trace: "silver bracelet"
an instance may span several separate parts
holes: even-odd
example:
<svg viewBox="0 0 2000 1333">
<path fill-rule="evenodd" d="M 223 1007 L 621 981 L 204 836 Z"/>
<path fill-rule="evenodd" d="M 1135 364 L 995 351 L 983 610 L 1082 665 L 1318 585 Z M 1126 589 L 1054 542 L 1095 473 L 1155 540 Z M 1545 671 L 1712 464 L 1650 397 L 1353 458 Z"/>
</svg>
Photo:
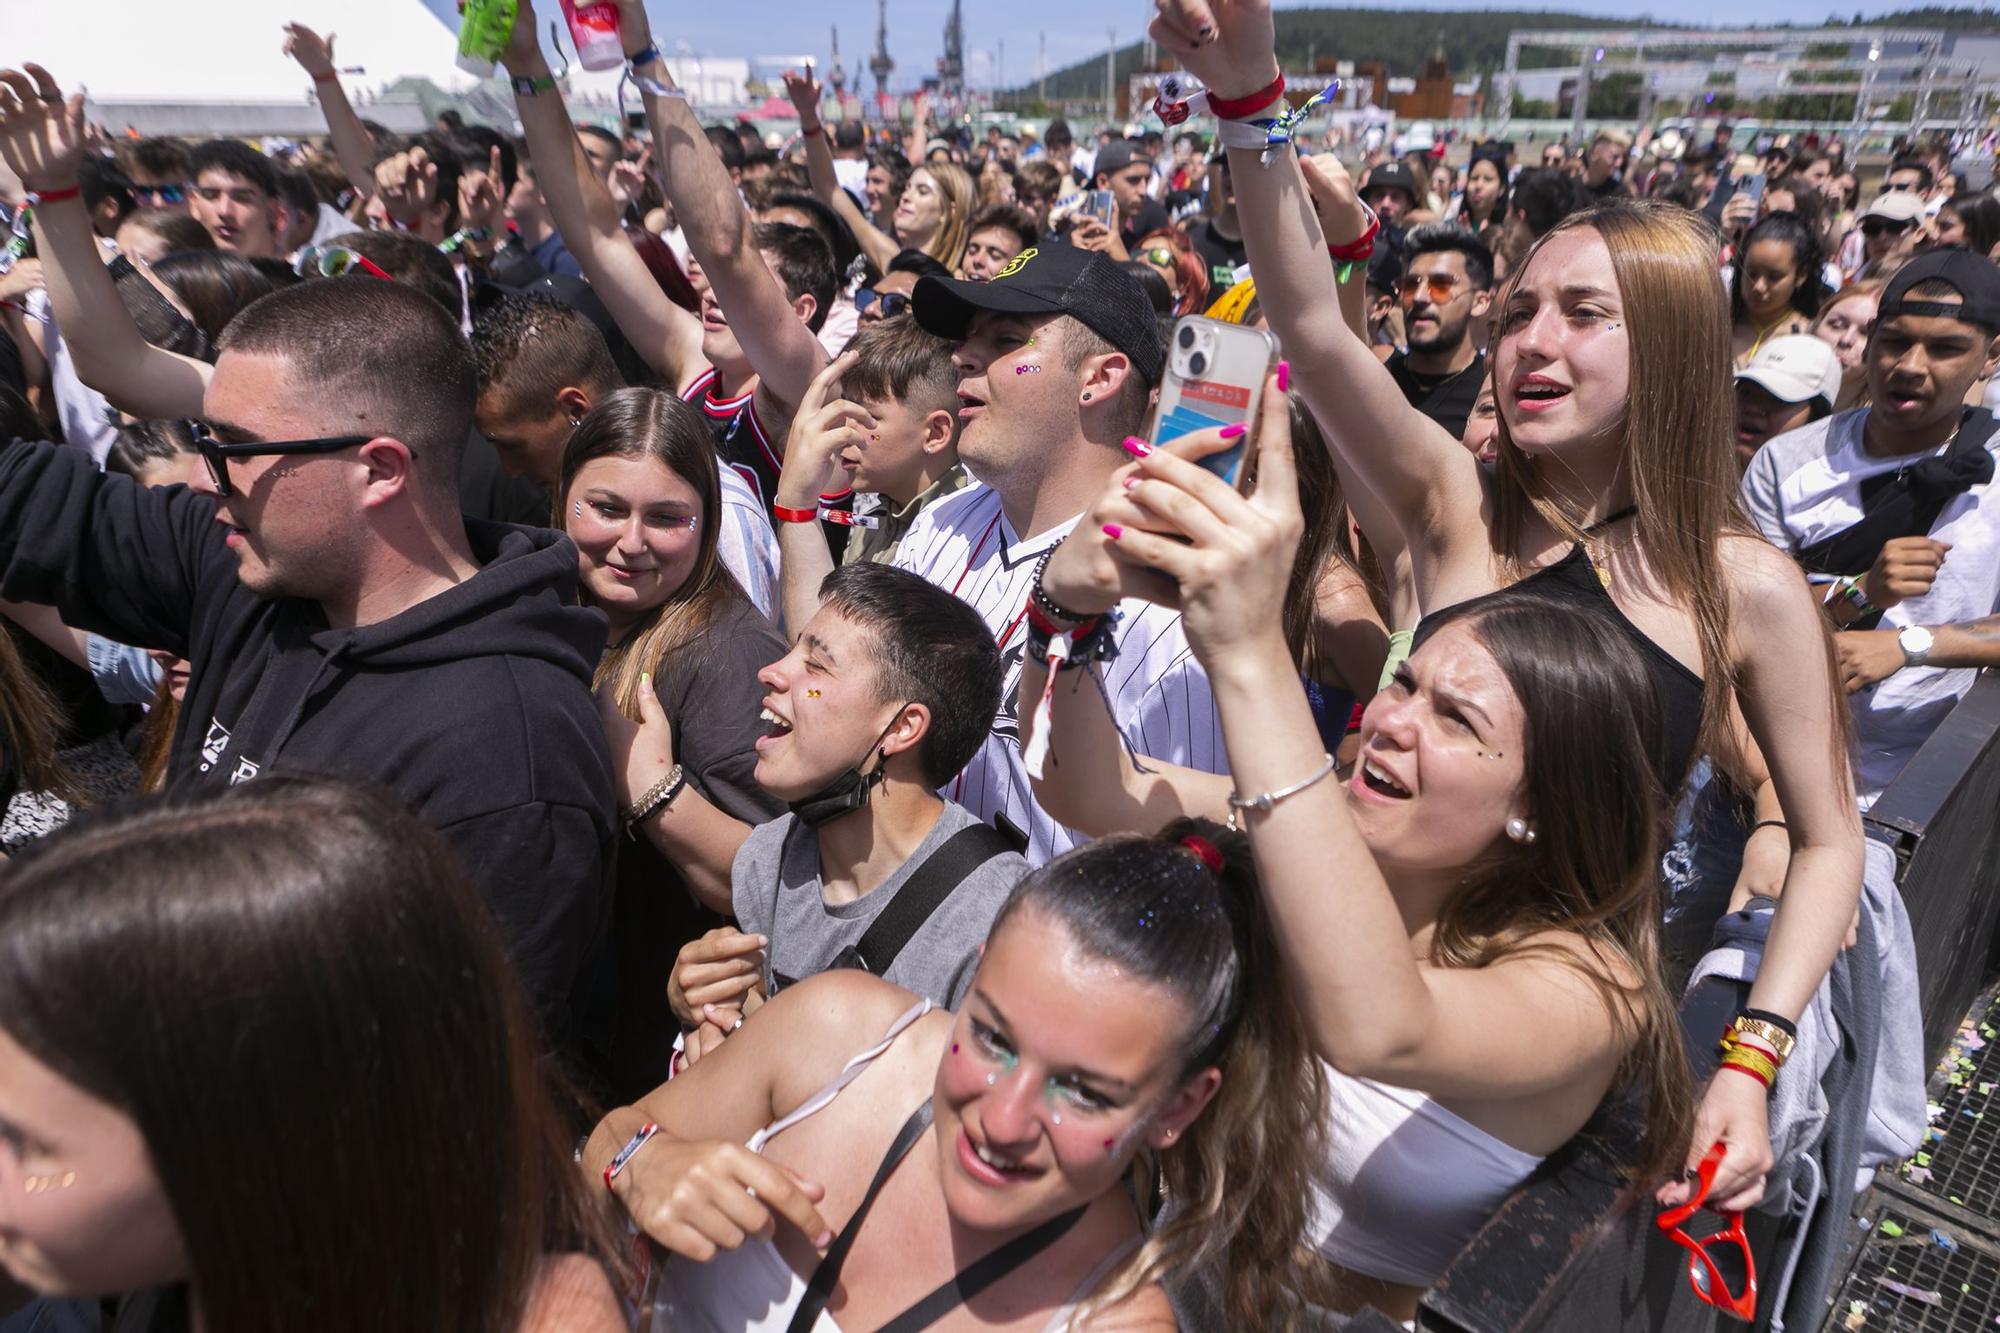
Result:
<svg viewBox="0 0 2000 1333">
<path fill-rule="evenodd" d="M 1233 831 L 1242 831 L 1241 813 L 1246 811 L 1269 812 L 1277 803 L 1309 788 L 1325 778 L 1335 770 L 1336 762 L 1332 754 L 1326 754 L 1324 764 L 1304 780 L 1285 787 L 1246 798 L 1232 792 L 1227 800 L 1231 810 L 1226 825 Z"/>
<path fill-rule="evenodd" d="M 672 802 L 685 784 L 684 767 L 677 763 L 622 814 L 621 823 L 628 833 Z"/>
</svg>

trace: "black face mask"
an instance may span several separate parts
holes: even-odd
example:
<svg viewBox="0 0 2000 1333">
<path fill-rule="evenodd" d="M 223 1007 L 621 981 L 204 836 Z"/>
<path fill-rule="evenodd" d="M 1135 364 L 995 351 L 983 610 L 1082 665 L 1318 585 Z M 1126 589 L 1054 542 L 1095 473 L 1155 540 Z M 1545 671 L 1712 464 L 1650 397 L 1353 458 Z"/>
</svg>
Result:
<svg viewBox="0 0 2000 1333">
<path fill-rule="evenodd" d="M 788 808 L 798 821 L 809 828 L 816 828 L 865 807 L 871 791 L 886 775 L 886 753 L 880 749 L 882 741 L 900 718 L 901 708 L 858 761 L 810 796 L 788 803 Z M 873 770 L 864 775 L 860 768 L 871 752 L 878 759 Z"/>
</svg>

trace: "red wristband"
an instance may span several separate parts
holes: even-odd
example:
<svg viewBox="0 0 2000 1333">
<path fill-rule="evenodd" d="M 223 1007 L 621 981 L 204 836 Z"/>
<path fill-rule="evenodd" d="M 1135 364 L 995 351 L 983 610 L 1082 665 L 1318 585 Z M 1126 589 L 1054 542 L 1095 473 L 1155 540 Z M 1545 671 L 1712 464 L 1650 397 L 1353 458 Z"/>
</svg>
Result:
<svg viewBox="0 0 2000 1333">
<path fill-rule="evenodd" d="M 823 131 L 823 125 L 816 124 L 810 127 L 801 127 L 801 134 L 803 138 L 818 137 Z"/>
<path fill-rule="evenodd" d="M 337 71 L 329 71 L 325 73 L 315 74 L 311 76 L 315 83 L 337 83 L 339 78 Z"/>
<path fill-rule="evenodd" d="M 1752 1078 L 1764 1086 L 1768 1092 L 1771 1088 L 1771 1082 L 1761 1073 L 1745 1065 L 1725 1061 L 1718 1065 L 1718 1072 L 1725 1070 L 1733 1070 Z"/>
<path fill-rule="evenodd" d="M 1283 97 L 1286 86 L 1284 77 L 1281 71 L 1273 81 L 1262 89 L 1241 98 L 1231 99 L 1219 97 L 1211 90 L 1208 97 L 1208 105 L 1211 112 L 1217 119 L 1230 120 L 1243 119 L 1270 106 L 1273 102 Z"/>
<path fill-rule="evenodd" d="M 1328 244 L 1329 255 L 1335 260 L 1341 262 L 1358 262 L 1371 258 L 1374 248 L 1374 244 L 1381 230 L 1379 218 L 1371 214 L 1368 226 L 1357 240 L 1344 244 Z"/>
<path fill-rule="evenodd" d="M 1101 616 L 1091 616 L 1071 627 L 1066 629 L 1045 613 L 1031 599 L 1025 611 L 1030 624 L 1034 629 L 1051 637 L 1066 633 L 1071 636 L 1072 641 L 1082 637 L 1095 627 Z"/>
<path fill-rule="evenodd" d="M 817 508 L 795 508 L 774 504 L 771 509 L 775 517 L 785 523 L 809 523 L 818 521 L 819 516 Z"/>
<path fill-rule="evenodd" d="M 80 197 L 82 192 L 80 184 L 56 189 L 32 193 L 29 200 L 31 206 L 64 201 Z"/>
</svg>

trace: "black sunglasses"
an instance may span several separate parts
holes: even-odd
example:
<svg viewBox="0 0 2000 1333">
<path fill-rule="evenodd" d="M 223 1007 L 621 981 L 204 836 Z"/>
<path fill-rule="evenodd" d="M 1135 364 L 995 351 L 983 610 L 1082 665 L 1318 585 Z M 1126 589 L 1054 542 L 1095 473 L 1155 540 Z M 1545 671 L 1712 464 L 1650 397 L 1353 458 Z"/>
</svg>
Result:
<svg viewBox="0 0 2000 1333">
<path fill-rule="evenodd" d="M 350 435 L 291 441 L 255 441 L 240 443 L 223 443 L 215 438 L 205 423 L 190 421 L 189 425 L 196 446 L 206 465 L 220 497 L 229 498 L 236 493 L 230 482 L 227 465 L 228 459 L 264 456 L 327 454 L 368 443 L 376 437 L 369 435 Z"/>
<path fill-rule="evenodd" d="M 909 293 L 879 293 L 871 288 L 860 288 L 855 295 L 855 304 L 858 312 L 865 312 L 879 300 L 884 318 L 900 315 L 909 308 L 912 299 Z"/>
<path fill-rule="evenodd" d="M 136 185 L 131 186 L 132 193 L 143 204 L 150 202 L 153 206 L 168 205 L 178 205 L 186 201 L 190 187 L 184 184 Z"/>
<path fill-rule="evenodd" d="M 1900 221 L 1872 218 L 1864 221 L 1860 228 L 1864 236 L 1875 237 L 1887 233 L 1900 234 L 1909 230 L 1915 224 L 1910 221 Z"/>
</svg>

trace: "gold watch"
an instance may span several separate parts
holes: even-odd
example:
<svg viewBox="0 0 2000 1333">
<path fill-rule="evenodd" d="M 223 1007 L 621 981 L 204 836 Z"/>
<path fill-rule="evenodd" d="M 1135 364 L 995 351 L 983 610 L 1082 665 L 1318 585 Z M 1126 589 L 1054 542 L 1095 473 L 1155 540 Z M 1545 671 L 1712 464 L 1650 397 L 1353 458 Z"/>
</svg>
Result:
<svg viewBox="0 0 2000 1333">
<path fill-rule="evenodd" d="M 1764 1020 L 1739 1015 L 1732 1023 L 1732 1032 L 1755 1037 L 1770 1046 L 1780 1064 L 1787 1060 L 1795 1047 L 1795 1038 L 1776 1025 Z"/>
</svg>

